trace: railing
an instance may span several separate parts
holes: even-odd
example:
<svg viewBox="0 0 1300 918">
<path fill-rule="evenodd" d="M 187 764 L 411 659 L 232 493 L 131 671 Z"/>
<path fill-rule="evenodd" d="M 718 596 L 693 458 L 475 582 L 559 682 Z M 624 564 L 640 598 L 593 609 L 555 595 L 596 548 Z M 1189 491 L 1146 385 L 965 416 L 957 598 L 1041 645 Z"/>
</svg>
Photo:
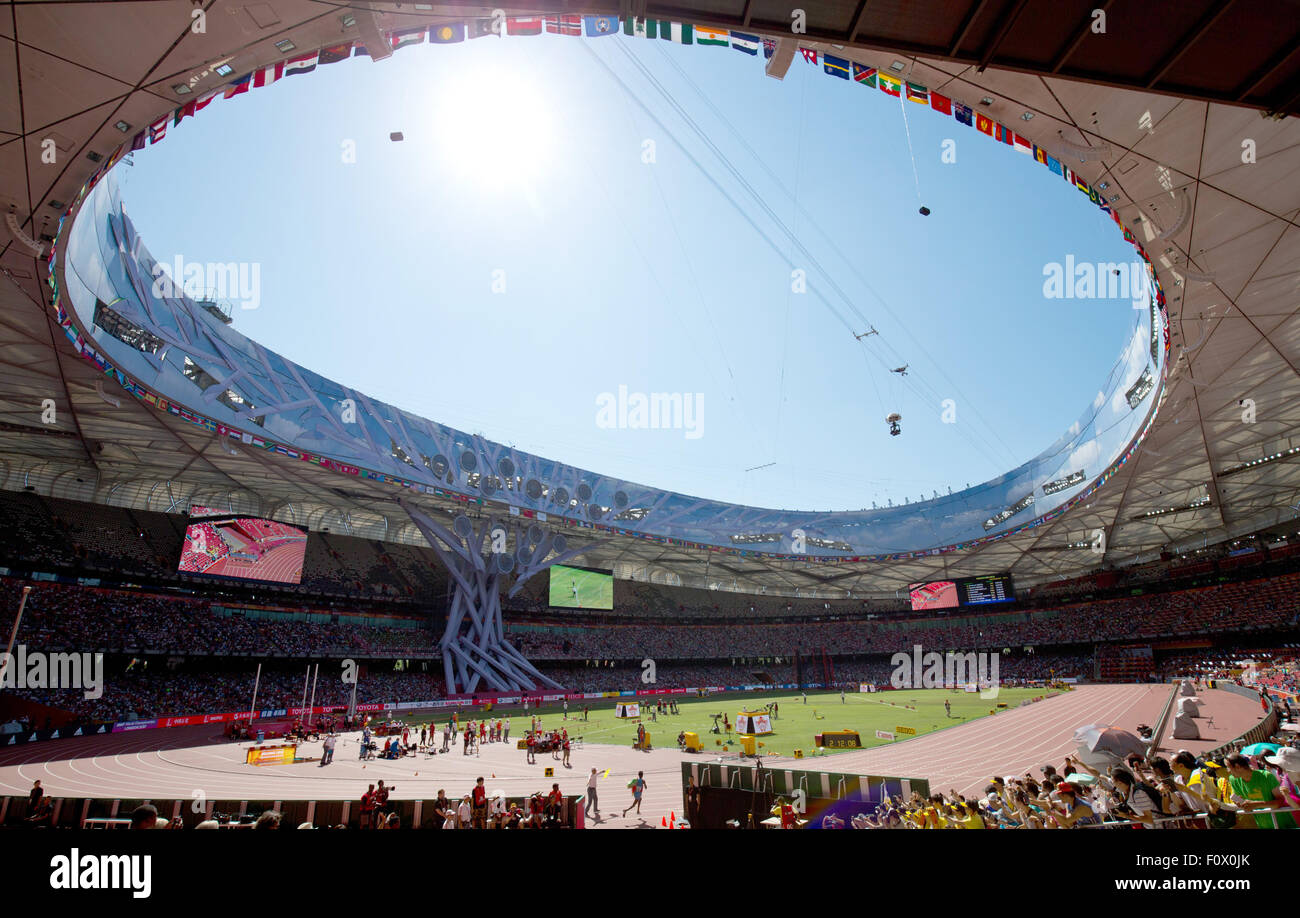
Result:
<svg viewBox="0 0 1300 918">
<path fill-rule="evenodd" d="M 1188 828 L 1211 828 L 1209 813 L 1196 813 L 1155 818 L 1150 826 L 1157 828 L 1183 829 Z M 1300 807 L 1292 807 L 1228 811 L 1240 816 L 1245 815 L 1252 819 L 1256 816 L 1268 814 L 1272 816 L 1273 828 L 1279 828 L 1276 814 L 1283 813 L 1300 814 Z M 1088 825 L 1080 828 L 1098 829 L 1129 828 L 1145 824 L 1134 820 L 1119 820 Z"/>
<path fill-rule="evenodd" d="M 1146 752 L 1148 757 L 1159 748 L 1159 744 L 1161 740 L 1180 688 L 1181 682 L 1176 680 L 1172 685 L 1170 695 L 1162 711 L 1157 724 L 1153 731 L 1151 740 L 1147 744 Z"/>
</svg>

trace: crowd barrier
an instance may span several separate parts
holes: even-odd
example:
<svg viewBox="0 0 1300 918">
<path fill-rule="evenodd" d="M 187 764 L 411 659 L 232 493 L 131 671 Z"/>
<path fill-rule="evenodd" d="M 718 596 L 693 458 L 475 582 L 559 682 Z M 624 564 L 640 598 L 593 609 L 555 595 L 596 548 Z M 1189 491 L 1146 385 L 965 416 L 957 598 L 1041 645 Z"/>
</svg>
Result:
<svg viewBox="0 0 1300 918">
<path fill-rule="evenodd" d="M 1153 827 L 1161 829 L 1212 829 L 1209 813 L 1199 813 L 1177 816 L 1163 817 L 1153 820 Z M 1228 828 L 1259 828 L 1255 820 L 1256 815 L 1271 814 L 1274 824 L 1273 828 L 1278 828 L 1276 814 L 1283 813 L 1290 813 L 1300 822 L 1300 806 L 1273 809 L 1250 811 L 1239 811 L 1239 824 Z M 1084 826 L 1079 828 L 1098 829 L 1132 828 L 1138 824 L 1127 819 Z"/>
</svg>

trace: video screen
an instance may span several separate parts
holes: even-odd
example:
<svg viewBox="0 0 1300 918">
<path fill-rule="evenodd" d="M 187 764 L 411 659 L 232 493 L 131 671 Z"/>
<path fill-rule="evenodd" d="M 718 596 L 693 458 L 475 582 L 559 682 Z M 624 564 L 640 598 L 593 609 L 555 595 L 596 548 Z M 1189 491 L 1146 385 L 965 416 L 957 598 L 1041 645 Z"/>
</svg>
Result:
<svg viewBox="0 0 1300 918">
<path fill-rule="evenodd" d="M 938 581 L 911 585 L 910 589 L 911 605 L 913 611 L 929 611 L 952 608 L 959 606 L 957 583 L 953 581 Z"/>
<path fill-rule="evenodd" d="M 549 602 L 552 607 L 603 610 L 613 610 L 613 576 L 611 571 L 555 565 L 550 568 Z"/>
<path fill-rule="evenodd" d="M 1007 602 L 1013 602 L 1015 597 L 1012 579 L 1009 573 L 962 578 L 952 581 L 939 581 L 910 585 L 911 607 L 913 611 L 930 611 Z"/>
<path fill-rule="evenodd" d="M 307 531 L 278 521 L 216 512 L 202 506 L 192 506 L 178 571 L 186 573 L 286 584 L 300 584 L 307 538 Z"/>
</svg>

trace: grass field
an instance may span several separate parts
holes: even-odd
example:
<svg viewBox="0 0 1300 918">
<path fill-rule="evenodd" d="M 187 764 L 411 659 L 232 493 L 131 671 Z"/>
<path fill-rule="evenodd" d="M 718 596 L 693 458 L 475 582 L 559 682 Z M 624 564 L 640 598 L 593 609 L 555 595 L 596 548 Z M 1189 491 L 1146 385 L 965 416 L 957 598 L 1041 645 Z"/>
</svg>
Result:
<svg viewBox="0 0 1300 918">
<path fill-rule="evenodd" d="M 611 574 L 591 571 L 559 565 L 550 568 L 549 595 L 550 605 L 559 607 L 609 610 L 613 608 L 613 579 Z"/>
<path fill-rule="evenodd" d="M 760 710 L 773 701 L 779 705 L 779 718 L 771 722 L 775 733 L 761 738 L 765 752 L 789 755 L 797 748 L 811 754 L 814 734 L 845 729 L 859 731 L 864 748 L 890 743 L 875 736 L 877 730 L 894 732 L 897 726 L 912 727 L 918 736 L 987 716 L 1001 702 L 1014 709 L 1023 699 L 1043 694 L 1043 689 L 1003 688 L 996 699 L 981 699 L 978 694 L 935 689 L 909 690 L 874 693 L 846 693 L 843 704 L 838 692 L 808 693 L 806 705 L 797 692 L 719 694 L 700 699 L 677 696 L 680 715 L 662 715 L 652 722 L 649 708 L 642 704 L 643 720 L 654 747 L 675 747 L 679 731 L 697 732 L 705 744 L 705 751 L 721 751 L 728 740 L 733 742 L 728 751 L 739 752 L 739 738 L 734 732 L 735 716 L 743 710 Z M 571 736 L 582 736 L 585 743 L 604 743 L 629 746 L 635 741 L 637 721 L 618 721 L 614 716 L 614 698 L 590 701 L 589 721 L 582 723 L 581 703 L 570 702 L 567 721 L 559 705 L 547 705 L 540 711 L 544 729 L 567 727 Z M 534 709 L 525 714 L 519 706 L 493 710 L 493 718 L 511 717 L 511 740 L 524 735 Z M 710 733 L 714 714 L 724 714 L 733 725 L 732 735 Z M 481 714 L 480 708 L 460 711 L 461 720 Z M 951 718 L 945 714 L 944 700 L 951 702 Z M 434 720 L 445 725 L 446 715 Z M 898 742 L 909 738 L 899 734 Z"/>
</svg>

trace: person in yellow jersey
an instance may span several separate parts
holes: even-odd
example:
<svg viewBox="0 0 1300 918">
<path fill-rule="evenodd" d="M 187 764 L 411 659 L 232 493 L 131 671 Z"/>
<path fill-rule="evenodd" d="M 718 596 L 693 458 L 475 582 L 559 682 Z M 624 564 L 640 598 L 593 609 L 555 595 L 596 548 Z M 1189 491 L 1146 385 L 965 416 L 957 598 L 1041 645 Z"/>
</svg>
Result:
<svg viewBox="0 0 1300 918">
<path fill-rule="evenodd" d="M 961 827 L 967 829 L 985 829 L 986 825 L 977 807 L 973 803 L 967 802 L 959 804 L 959 812 L 964 812 L 964 816 L 961 820 Z"/>
</svg>

